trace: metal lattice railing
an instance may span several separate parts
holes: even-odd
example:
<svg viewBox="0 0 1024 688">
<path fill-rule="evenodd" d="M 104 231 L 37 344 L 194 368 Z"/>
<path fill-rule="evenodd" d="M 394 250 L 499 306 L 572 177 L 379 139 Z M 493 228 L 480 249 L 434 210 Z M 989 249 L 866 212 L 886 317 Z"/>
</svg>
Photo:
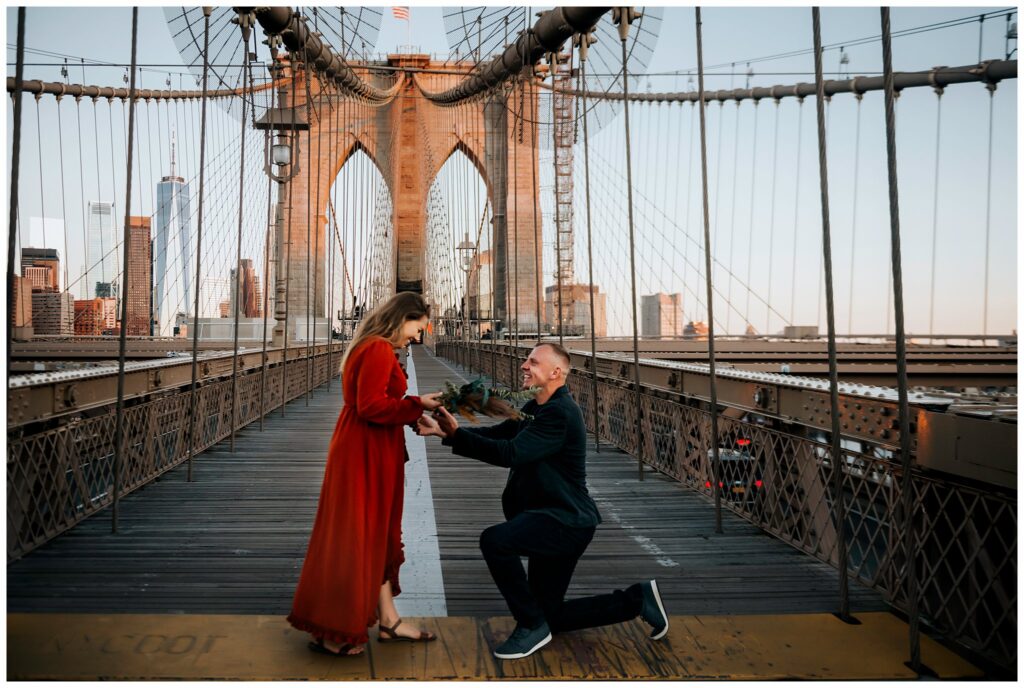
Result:
<svg viewBox="0 0 1024 688">
<path fill-rule="evenodd" d="M 702 405 L 648 389 L 641 390 L 641 447 L 637 447 L 636 406 L 631 384 L 598 380 L 596 401 L 589 373 L 573 374 L 568 385 L 583 410 L 589 431 L 593 432 L 593 402 L 598 408 L 599 436 L 655 469 L 710 497 L 718 488 L 723 506 L 796 548 L 835 567 L 839 567 L 833 474 L 836 467 L 827 438 L 802 437 L 773 427 L 719 414 L 717 439 L 722 471 L 716 488 L 711 467 L 711 414 Z M 1006 668 L 1016 666 L 1016 495 L 985 489 L 914 470 L 913 522 L 920 614 L 936 631 Z M 890 605 L 907 610 L 905 584 L 907 567 L 902 540 L 908 522 L 901 514 L 901 465 L 888 450 L 875 457 L 861 452 L 859 443 L 845 441 L 841 466 L 845 517 L 842 526 L 848 546 L 847 567 L 852 578 L 883 593 Z M 502 385 L 512 382 L 505 346 L 495 351 L 486 343 L 480 347 L 459 342 L 437 343 L 437 354 L 493 377 Z"/>
<path fill-rule="evenodd" d="M 14 561 L 112 503 L 115 413 L 112 406 L 100 415 L 68 421 L 59 427 L 35 433 L 8 437 L 7 486 L 7 562 Z M 139 488 L 187 459 L 186 447 L 190 404 L 190 389 L 187 385 L 168 395 L 124 408 L 125 451 L 121 477 L 122 495 Z M 202 451 L 228 436 L 231 432 L 232 380 L 224 379 L 197 387 L 194 454 Z M 263 413 L 281 406 L 281 379 L 283 368 L 279 364 L 266 367 L 267 383 L 264 390 L 262 368 L 238 373 L 236 430 L 260 418 L 260 396 L 263 392 Z M 291 400 L 306 392 L 308 358 L 298 358 L 287 362 L 286 399 Z M 329 371 L 328 354 L 314 356 L 311 381 L 314 387 L 327 382 Z M 332 356 L 336 368 L 341 356 Z"/>
</svg>

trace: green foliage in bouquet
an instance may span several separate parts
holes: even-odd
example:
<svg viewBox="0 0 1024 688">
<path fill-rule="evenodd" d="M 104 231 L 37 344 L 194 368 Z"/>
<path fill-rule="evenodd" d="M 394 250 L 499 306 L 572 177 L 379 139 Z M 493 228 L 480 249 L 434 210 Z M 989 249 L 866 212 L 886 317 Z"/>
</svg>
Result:
<svg viewBox="0 0 1024 688">
<path fill-rule="evenodd" d="M 527 420 L 532 417 L 515 408 L 512 404 L 524 402 L 534 397 L 540 387 L 533 387 L 520 391 L 515 391 L 487 387 L 484 378 L 479 378 L 459 387 L 446 380 L 444 390 L 440 398 L 443 406 L 452 414 L 458 413 L 472 422 L 477 423 L 475 413 L 497 418 L 505 418 L 519 420 Z"/>
</svg>

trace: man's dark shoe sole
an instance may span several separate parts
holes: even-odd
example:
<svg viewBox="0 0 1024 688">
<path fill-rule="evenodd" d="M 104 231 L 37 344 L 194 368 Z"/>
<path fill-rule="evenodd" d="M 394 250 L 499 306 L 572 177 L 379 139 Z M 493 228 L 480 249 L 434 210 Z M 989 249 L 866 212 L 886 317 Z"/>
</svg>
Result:
<svg viewBox="0 0 1024 688">
<path fill-rule="evenodd" d="M 653 594 L 653 600 L 657 607 L 659 613 L 664 621 L 664 625 L 659 631 L 656 627 L 649 637 L 653 640 L 659 640 L 665 636 L 669 629 L 669 618 L 664 608 L 656 580 L 650 580 L 650 588 Z M 651 623 L 645 616 L 644 620 Z"/>
<path fill-rule="evenodd" d="M 492 653 L 496 658 L 507 660 L 524 658 L 532 654 L 546 645 L 552 640 L 552 636 L 550 632 L 530 649 L 526 651 L 518 653 L 500 653 L 496 650 Z"/>
</svg>

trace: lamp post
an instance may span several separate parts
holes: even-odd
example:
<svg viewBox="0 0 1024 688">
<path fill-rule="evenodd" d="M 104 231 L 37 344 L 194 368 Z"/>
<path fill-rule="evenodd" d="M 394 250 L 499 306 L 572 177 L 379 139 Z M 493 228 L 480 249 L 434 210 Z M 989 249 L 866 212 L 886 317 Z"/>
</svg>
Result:
<svg viewBox="0 0 1024 688">
<path fill-rule="evenodd" d="M 463 300 L 462 324 L 463 338 L 462 336 L 468 359 L 469 319 L 470 312 L 469 307 L 469 275 L 471 271 L 476 247 L 469 239 L 468 232 L 464 234 L 464 240 L 456 247 L 460 254 L 460 266 L 465 274 L 465 288 Z"/>
<path fill-rule="evenodd" d="M 265 132 L 264 161 L 264 171 L 278 186 L 278 196 L 275 217 L 275 322 L 272 341 L 275 346 L 282 346 L 285 341 L 285 330 L 287 326 L 286 280 L 282 266 L 291 249 L 285 249 L 284 208 L 287 202 L 289 181 L 300 171 L 300 131 L 309 131 L 309 125 L 304 115 L 300 115 L 295 107 L 289 107 L 287 85 L 282 76 L 284 69 L 276 60 L 276 50 L 272 49 L 274 60 L 269 68 L 272 80 L 279 80 L 277 107 L 271 108 L 258 120 L 254 122 L 254 128 Z"/>
</svg>

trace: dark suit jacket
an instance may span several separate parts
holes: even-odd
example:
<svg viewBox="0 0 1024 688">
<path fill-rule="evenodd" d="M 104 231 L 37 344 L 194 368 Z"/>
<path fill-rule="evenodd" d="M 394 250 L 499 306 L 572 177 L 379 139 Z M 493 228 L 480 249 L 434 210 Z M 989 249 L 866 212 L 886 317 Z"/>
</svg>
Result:
<svg viewBox="0 0 1024 688">
<path fill-rule="evenodd" d="M 523 412 L 531 416 L 531 420 L 507 420 L 497 425 L 484 428 L 458 428 L 452 437 L 442 440 L 457 454 L 511 469 L 502 498 L 503 511 L 507 520 L 523 512 L 548 514 L 569 527 L 592 527 L 601 522 L 598 510 L 586 487 L 586 430 L 581 410 L 572 397 L 567 387 L 562 386 L 543 405 L 531 400 L 524 405 Z"/>
</svg>

